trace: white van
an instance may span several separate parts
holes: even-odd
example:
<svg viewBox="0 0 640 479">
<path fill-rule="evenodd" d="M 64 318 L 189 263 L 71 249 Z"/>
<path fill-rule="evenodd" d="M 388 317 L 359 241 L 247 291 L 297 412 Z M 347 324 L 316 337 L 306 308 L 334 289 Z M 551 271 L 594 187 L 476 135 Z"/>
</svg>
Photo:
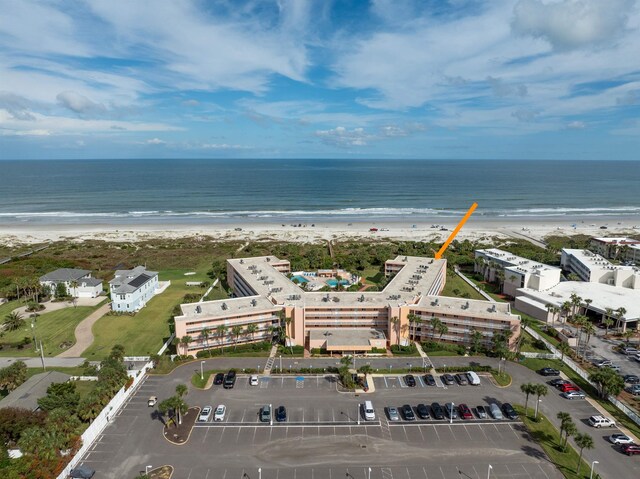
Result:
<svg viewBox="0 0 640 479">
<path fill-rule="evenodd" d="M 480 379 L 476 372 L 470 371 L 467 372 L 467 377 L 469 384 L 476 386 L 480 385 L 481 384 Z"/>
<path fill-rule="evenodd" d="M 365 401 L 364 406 L 364 414 L 365 420 L 369 421 L 373 421 L 376 419 L 375 412 L 373 405 L 371 401 Z"/>
</svg>

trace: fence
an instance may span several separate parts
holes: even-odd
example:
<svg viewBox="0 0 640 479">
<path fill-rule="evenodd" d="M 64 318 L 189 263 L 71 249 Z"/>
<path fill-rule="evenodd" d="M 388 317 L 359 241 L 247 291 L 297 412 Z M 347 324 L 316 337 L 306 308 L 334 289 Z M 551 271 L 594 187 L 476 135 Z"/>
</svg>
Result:
<svg viewBox="0 0 640 479">
<path fill-rule="evenodd" d="M 553 359 L 557 357 L 555 353 L 548 353 L 528 352 L 522 352 L 519 354 L 527 358 Z"/>
<path fill-rule="evenodd" d="M 98 377 L 96 376 L 71 376 L 69 380 L 72 381 L 98 381 Z"/>
<path fill-rule="evenodd" d="M 610 395 L 606 398 L 621 411 L 637 424 L 640 425 L 640 416 L 626 405 L 613 396 Z M 574 361 L 564 354 L 563 362 L 572 370 L 595 388 L 599 390 L 598 386 L 589 380 L 589 374 Z M 544 342 L 548 349 L 554 353 L 556 357 L 560 358 L 562 355 L 548 340 L 534 330 L 533 329 L 523 328 L 524 329 L 535 338 Z"/>
<path fill-rule="evenodd" d="M 71 470 L 78 464 L 97 438 L 108 424 L 113 417 L 134 392 L 146 376 L 146 371 L 152 367 L 152 363 L 147 363 L 137 374 L 134 378 L 133 382 L 128 389 L 123 388 L 119 390 L 114 397 L 93 421 L 81 436 L 82 440 L 82 446 L 56 479 L 66 479 L 69 475 Z"/>
<path fill-rule="evenodd" d="M 124 362 L 146 362 L 150 360 L 150 356 L 125 356 L 123 359 Z"/>
<path fill-rule="evenodd" d="M 162 355 L 166 350 L 170 344 L 171 344 L 175 337 L 175 332 L 171 334 L 167 341 L 166 341 L 158 352 L 157 354 L 160 355 Z"/>
</svg>

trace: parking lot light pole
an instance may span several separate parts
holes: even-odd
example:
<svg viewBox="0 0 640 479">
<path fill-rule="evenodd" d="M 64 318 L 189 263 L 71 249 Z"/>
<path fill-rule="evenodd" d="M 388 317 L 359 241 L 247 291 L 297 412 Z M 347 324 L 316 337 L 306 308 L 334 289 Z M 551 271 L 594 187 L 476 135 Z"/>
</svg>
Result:
<svg viewBox="0 0 640 479">
<path fill-rule="evenodd" d="M 491 479 L 490 478 L 492 467 L 493 466 L 489 464 L 488 468 L 488 472 L 487 479 Z"/>
<path fill-rule="evenodd" d="M 261 468 L 258 468 L 258 475 L 259 473 L 258 478 L 259 479 L 261 479 Z"/>
<path fill-rule="evenodd" d="M 599 464 L 599 461 L 595 460 L 593 462 L 592 460 L 591 468 L 590 479 L 594 478 L 593 477 L 594 467 L 595 464 Z"/>
<path fill-rule="evenodd" d="M 152 465 L 149 465 L 145 466 L 145 475 L 147 475 L 149 470 L 152 469 L 153 466 Z"/>
<path fill-rule="evenodd" d="M 451 408 L 449 412 L 450 418 L 450 424 L 452 424 L 453 416 L 453 411 L 455 407 L 455 405 L 452 401 L 451 406 Z"/>
<path fill-rule="evenodd" d="M 282 356 L 280 353 L 279 360 L 279 371 L 281 375 L 282 373 Z"/>
<path fill-rule="evenodd" d="M 542 399 L 538 399 L 537 404 L 536 402 L 535 416 L 535 420 L 537 420 L 538 410 L 540 405 L 542 401 Z"/>
<path fill-rule="evenodd" d="M 201 381 L 203 381 L 203 366 L 205 362 L 206 361 L 201 361 L 200 367 L 201 371 Z"/>
<path fill-rule="evenodd" d="M 360 424 L 360 403 L 357 403 L 357 413 L 356 418 L 357 416 L 357 422 L 359 426 Z"/>
<path fill-rule="evenodd" d="M 273 423 L 273 418 L 274 412 L 272 406 L 272 404 L 269 405 L 270 411 L 270 424 L 272 427 Z"/>
<path fill-rule="evenodd" d="M 371 472 L 372 470 L 370 466 L 368 469 L 368 479 L 371 479 Z"/>
</svg>

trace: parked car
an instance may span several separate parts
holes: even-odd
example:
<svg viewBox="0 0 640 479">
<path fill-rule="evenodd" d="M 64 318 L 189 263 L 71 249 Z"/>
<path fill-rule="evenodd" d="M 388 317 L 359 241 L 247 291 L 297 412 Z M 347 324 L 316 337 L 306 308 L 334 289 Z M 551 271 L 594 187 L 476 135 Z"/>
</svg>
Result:
<svg viewBox="0 0 640 479">
<path fill-rule="evenodd" d="M 271 420 L 271 406 L 269 405 L 265 405 L 263 406 L 262 406 L 259 413 L 260 421 L 263 422 L 270 422 Z"/>
<path fill-rule="evenodd" d="M 232 370 L 230 370 L 226 375 L 224 379 L 223 387 L 226 389 L 230 389 L 234 387 L 236 380 L 236 372 Z"/>
<path fill-rule="evenodd" d="M 214 415 L 214 421 L 223 421 L 225 417 L 226 413 L 226 406 L 224 405 L 218 405 L 215 410 Z"/>
<path fill-rule="evenodd" d="M 490 413 L 494 420 L 495 419 L 503 419 L 502 411 L 498 405 L 494 403 L 490 404 L 489 409 Z"/>
<path fill-rule="evenodd" d="M 410 374 L 407 374 L 405 377 L 405 382 L 408 387 L 415 387 L 416 385 L 416 381 L 414 376 Z"/>
<path fill-rule="evenodd" d="M 443 374 L 441 377 L 442 382 L 446 385 L 453 385 L 455 382 L 454 377 L 450 374 Z"/>
<path fill-rule="evenodd" d="M 622 353 L 629 356 L 635 355 L 639 353 L 638 349 L 634 347 L 623 347 L 621 350 Z"/>
<path fill-rule="evenodd" d="M 458 407 L 459 413 L 461 418 L 466 420 L 471 419 L 475 418 L 474 417 L 469 407 L 465 404 L 460 404 Z"/>
<path fill-rule="evenodd" d="M 620 433 L 616 434 L 613 434 L 609 437 L 609 441 L 613 444 L 633 444 L 633 439 L 628 436 L 624 434 Z"/>
<path fill-rule="evenodd" d="M 625 391 L 634 396 L 636 396 L 640 395 L 640 384 L 636 384 L 636 385 L 629 386 L 624 389 Z"/>
<path fill-rule="evenodd" d="M 561 378 L 557 378 L 557 379 L 552 380 L 548 383 L 551 385 L 557 388 L 558 388 L 563 384 L 570 384 L 570 381 Z"/>
<path fill-rule="evenodd" d="M 574 391 L 578 391 L 579 389 L 577 386 L 571 383 L 567 383 L 569 384 L 563 384 L 559 386 L 560 391 L 563 392 Z"/>
<path fill-rule="evenodd" d="M 621 368 L 620 366 L 615 364 L 612 364 L 607 366 L 603 366 L 614 370 L 614 371 L 618 372 L 622 369 Z"/>
<path fill-rule="evenodd" d="M 505 403 L 502 405 L 502 409 L 506 417 L 511 420 L 514 420 L 518 418 L 518 416 L 515 410 L 511 404 L 509 403 Z"/>
<path fill-rule="evenodd" d="M 466 374 L 469 384 L 475 386 L 479 386 L 481 383 L 480 379 L 477 373 L 473 371 L 468 371 Z"/>
<path fill-rule="evenodd" d="M 431 374 L 427 374 L 424 376 L 424 380 L 427 386 L 436 386 L 436 382 L 434 376 Z"/>
<path fill-rule="evenodd" d="M 281 405 L 276 409 L 276 413 L 275 417 L 277 422 L 286 422 L 287 418 L 287 414 L 285 406 Z"/>
<path fill-rule="evenodd" d="M 417 405 L 416 410 L 416 411 L 418 415 L 421 419 L 428 419 L 430 418 L 429 407 L 426 405 L 421 403 Z"/>
<path fill-rule="evenodd" d="M 407 404 L 406 404 L 402 406 L 402 414 L 405 420 L 410 421 L 412 421 L 416 419 L 413 410 L 411 406 Z"/>
<path fill-rule="evenodd" d="M 633 455 L 640 454 L 640 446 L 633 444 L 628 444 L 626 445 L 622 445 L 621 450 L 624 453 L 629 456 Z"/>
<path fill-rule="evenodd" d="M 485 407 L 481 405 L 475 407 L 476 414 L 479 419 L 486 419 L 487 417 L 487 412 Z"/>
<path fill-rule="evenodd" d="M 431 404 L 431 408 L 432 414 L 435 419 L 440 420 L 444 419 L 444 412 L 442 407 L 439 403 L 435 402 Z"/>
<path fill-rule="evenodd" d="M 537 371 L 540 375 L 545 376 L 558 376 L 560 375 L 560 371 L 556 369 L 548 367 L 546 367 Z"/>
<path fill-rule="evenodd" d="M 398 411 L 396 407 L 388 407 L 387 410 L 388 416 L 390 421 L 399 421 L 400 417 Z"/>
<path fill-rule="evenodd" d="M 90 479 L 95 475 L 95 470 L 86 465 L 82 465 L 70 470 L 69 477 L 73 479 Z"/>
<path fill-rule="evenodd" d="M 364 413 L 365 420 L 370 421 L 372 421 L 376 419 L 375 410 L 371 401 L 367 400 L 363 405 Z"/>
<path fill-rule="evenodd" d="M 615 421 L 611 419 L 604 416 L 598 415 L 593 415 L 588 419 L 588 423 L 593 427 L 597 428 L 606 427 L 615 427 L 616 425 Z"/>
<path fill-rule="evenodd" d="M 204 422 L 209 421 L 210 418 L 212 413 L 212 408 L 211 406 L 207 406 L 202 409 L 198 418 L 199 423 L 200 422 Z"/>
<path fill-rule="evenodd" d="M 454 404 L 455 403 L 445 403 L 445 408 L 447 415 L 450 419 L 457 419 L 458 417 L 458 413 L 457 409 Z"/>
<path fill-rule="evenodd" d="M 148 407 L 152 407 L 156 405 L 157 401 L 157 397 L 155 396 L 150 396 L 148 400 Z"/>
<path fill-rule="evenodd" d="M 455 375 L 455 379 L 458 384 L 462 386 L 463 385 L 468 385 L 468 380 L 466 374 L 462 373 L 459 373 Z"/>
<path fill-rule="evenodd" d="M 218 373 L 215 375 L 214 382 L 215 385 L 219 385 L 223 384 L 224 378 L 225 377 L 224 373 Z"/>
<path fill-rule="evenodd" d="M 639 384 L 640 382 L 640 378 L 636 375 L 625 375 L 623 378 L 626 384 L 627 383 L 632 385 Z"/>
<path fill-rule="evenodd" d="M 249 380 L 251 386 L 258 386 L 259 382 L 258 376 L 254 375 L 253 374 L 250 378 L 250 382 Z"/>
<path fill-rule="evenodd" d="M 577 391 L 569 391 L 561 393 L 561 396 L 567 399 L 583 399 L 586 397 L 585 393 L 579 390 Z"/>
<path fill-rule="evenodd" d="M 596 367 L 600 367 L 611 366 L 612 362 L 610 360 L 606 359 L 601 359 L 593 362 Z"/>
</svg>

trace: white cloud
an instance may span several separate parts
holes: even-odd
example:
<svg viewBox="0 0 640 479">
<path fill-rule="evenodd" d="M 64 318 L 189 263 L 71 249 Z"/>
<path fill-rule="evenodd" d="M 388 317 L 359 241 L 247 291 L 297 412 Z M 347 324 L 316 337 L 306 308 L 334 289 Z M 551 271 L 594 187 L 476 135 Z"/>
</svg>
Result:
<svg viewBox="0 0 640 479">
<path fill-rule="evenodd" d="M 334 146 L 342 147 L 361 146 L 366 146 L 368 141 L 370 141 L 373 137 L 365 132 L 364 128 L 355 128 L 351 130 L 350 130 L 340 126 L 329 130 L 319 130 L 315 132 L 315 135 L 320 138 L 322 142 Z"/>
<path fill-rule="evenodd" d="M 59 103 L 63 106 L 77 113 L 82 114 L 102 113 L 102 112 L 106 111 L 104 105 L 94 102 L 85 96 L 73 91 L 65 91 L 58 94 L 56 97 Z"/>
<path fill-rule="evenodd" d="M 586 125 L 583 121 L 572 121 L 567 124 L 567 128 L 570 129 L 583 129 L 587 126 Z"/>
<path fill-rule="evenodd" d="M 165 141 L 158 138 L 153 138 L 152 139 L 148 139 L 145 143 L 149 145 L 163 145 L 167 143 Z"/>
<path fill-rule="evenodd" d="M 491 86 L 493 92 L 495 96 L 502 97 L 506 97 L 511 96 L 522 97 L 527 95 L 528 91 L 526 85 L 520 84 L 509 84 L 503 81 L 502 79 L 489 76 L 487 80 Z"/>
<path fill-rule="evenodd" d="M 252 147 L 243 145 L 235 144 L 227 144 L 225 143 L 221 144 L 217 144 L 205 143 L 199 146 L 203 149 L 218 150 L 233 150 L 252 149 Z"/>
<path fill-rule="evenodd" d="M 529 35 L 547 40 L 555 49 L 564 50 L 583 47 L 588 45 L 611 42 L 615 38 L 625 29 L 629 11 L 633 6 L 633 0 L 570 0 L 558 2 L 544 2 L 540 0 L 520 0 L 514 9 L 513 28 L 518 34 Z"/>
</svg>

